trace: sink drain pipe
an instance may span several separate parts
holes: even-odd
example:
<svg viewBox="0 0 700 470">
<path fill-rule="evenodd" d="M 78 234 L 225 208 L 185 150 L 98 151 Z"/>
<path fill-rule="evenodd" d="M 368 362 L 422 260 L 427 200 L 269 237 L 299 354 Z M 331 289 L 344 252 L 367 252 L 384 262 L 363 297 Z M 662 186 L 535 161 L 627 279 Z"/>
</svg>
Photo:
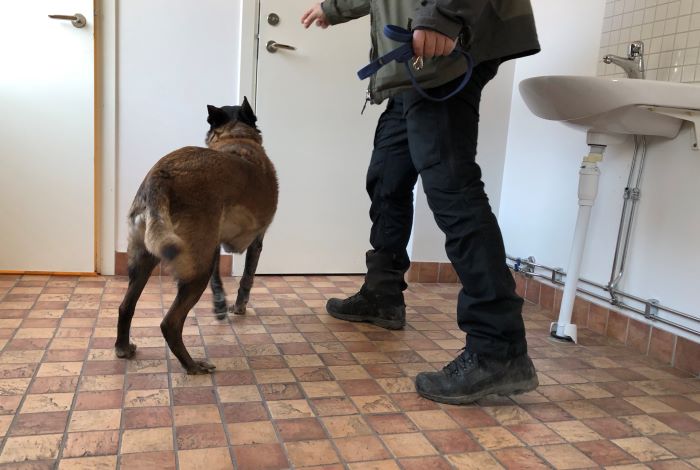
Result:
<svg viewBox="0 0 700 470">
<path fill-rule="evenodd" d="M 577 342 L 577 326 L 571 322 L 581 265 L 591 213 L 598 191 L 598 185 L 600 173 L 597 163 L 602 162 L 605 146 L 600 145 L 590 145 L 590 153 L 584 157 L 579 172 L 579 184 L 578 189 L 579 207 L 577 219 L 567 272 L 568 273 L 565 284 L 559 316 L 557 322 L 551 324 L 550 331 L 552 337 L 562 340 Z"/>
</svg>

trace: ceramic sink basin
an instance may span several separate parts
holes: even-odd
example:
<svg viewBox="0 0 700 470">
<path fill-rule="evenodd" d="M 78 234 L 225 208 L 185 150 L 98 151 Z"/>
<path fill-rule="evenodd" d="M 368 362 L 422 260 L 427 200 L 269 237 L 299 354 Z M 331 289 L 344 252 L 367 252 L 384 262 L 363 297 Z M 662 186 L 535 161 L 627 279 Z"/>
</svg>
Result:
<svg viewBox="0 0 700 470">
<path fill-rule="evenodd" d="M 700 113 L 700 85 L 650 80 L 577 76 L 541 76 L 523 80 L 519 86 L 522 97 L 529 108 L 536 116 L 549 120 L 560 121 L 566 125 L 593 133 L 608 134 L 632 134 L 673 138 L 677 136 L 684 121 L 696 121 Z"/>
</svg>

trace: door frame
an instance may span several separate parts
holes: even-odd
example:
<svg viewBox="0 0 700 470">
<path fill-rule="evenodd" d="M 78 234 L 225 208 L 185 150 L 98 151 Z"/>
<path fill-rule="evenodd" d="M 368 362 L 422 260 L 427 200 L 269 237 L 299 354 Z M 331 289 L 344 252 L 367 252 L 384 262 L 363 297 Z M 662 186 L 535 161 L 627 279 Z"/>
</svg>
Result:
<svg viewBox="0 0 700 470">
<path fill-rule="evenodd" d="M 241 0 L 240 21 L 239 77 L 238 98 L 239 103 L 245 95 L 255 112 L 256 108 L 257 76 L 259 46 L 259 32 L 260 0 Z M 245 254 L 233 254 L 232 275 L 240 276 L 243 272 Z"/>
<path fill-rule="evenodd" d="M 117 224 L 116 214 L 117 196 L 116 192 L 117 174 L 117 81 L 118 77 L 117 62 L 118 47 L 117 42 L 117 20 L 119 0 L 95 0 L 95 102 L 95 188 L 95 237 L 96 243 L 95 250 L 96 272 L 105 275 L 113 275 L 115 271 L 116 234 Z"/>
</svg>

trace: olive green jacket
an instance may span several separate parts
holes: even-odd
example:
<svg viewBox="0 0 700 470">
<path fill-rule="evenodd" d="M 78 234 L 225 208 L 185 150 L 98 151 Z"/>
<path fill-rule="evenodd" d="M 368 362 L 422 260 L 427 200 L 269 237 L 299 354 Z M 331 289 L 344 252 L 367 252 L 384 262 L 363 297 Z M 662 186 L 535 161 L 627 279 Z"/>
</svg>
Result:
<svg viewBox="0 0 700 470">
<path fill-rule="evenodd" d="M 372 61 L 401 45 L 385 37 L 383 33 L 384 25 L 391 24 L 412 29 L 430 29 L 460 40 L 462 46 L 470 52 L 476 63 L 497 59 L 504 61 L 537 53 L 540 49 L 530 0 L 324 0 L 321 6 L 330 24 L 338 24 L 370 14 L 372 47 L 370 57 Z M 369 92 L 370 100 L 374 103 L 379 103 L 399 91 L 411 86 L 404 64 L 393 62 L 386 65 L 370 79 Z M 415 74 L 420 84 L 427 88 L 440 86 L 464 74 L 466 70 L 465 58 L 440 57 L 425 61 L 424 68 Z"/>
</svg>

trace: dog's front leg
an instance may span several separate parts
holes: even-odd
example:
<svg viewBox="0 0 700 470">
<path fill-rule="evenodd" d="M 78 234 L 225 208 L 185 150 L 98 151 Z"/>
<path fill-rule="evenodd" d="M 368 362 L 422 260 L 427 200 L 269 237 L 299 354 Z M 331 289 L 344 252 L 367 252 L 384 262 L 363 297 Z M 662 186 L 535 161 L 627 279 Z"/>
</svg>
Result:
<svg viewBox="0 0 700 470">
<path fill-rule="evenodd" d="M 234 314 L 245 314 L 250 295 L 250 291 L 253 285 L 255 274 L 262 249 L 263 241 L 263 236 L 259 235 L 251 244 L 248 248 L 246 254 L 244 273 L 241 279 L 235 304 L 232 310 Z"/>
<path fill-rule="evenodd" d="M 220 248 L 217 247 L 215 254 L 210 284 L 213 295 L 214 312 L 219 320 L 224 320 L 227 316 L 227 312 L 226 297 L 219 271 L 220 253 Z"/>
</svg>

